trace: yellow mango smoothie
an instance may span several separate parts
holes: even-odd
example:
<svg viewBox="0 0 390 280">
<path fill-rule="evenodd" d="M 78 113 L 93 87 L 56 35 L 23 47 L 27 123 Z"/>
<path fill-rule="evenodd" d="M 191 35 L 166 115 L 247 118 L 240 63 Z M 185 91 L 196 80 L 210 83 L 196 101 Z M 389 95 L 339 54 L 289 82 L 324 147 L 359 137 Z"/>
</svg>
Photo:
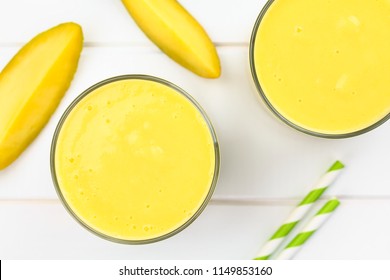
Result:
<svg viewBox="0 0 390 280">
<path fill-rule="evenodd" d="M 74 101 L 65 113 L 58 126 L 53 140 L 51 160 L 53 178 L 58 193 L 69 212 L 83 225 L 93 232 L 104 238 L 114 241 L 128 243 L 146 243 L 160 240 L 176 233 L 193 221 L 205 207 L 212 194 L 217 180 L 219 165 L 219 155 L 216 137 L 210 122 L 198 104 L 187 94 L 169 82 L 154 77 L 133 75 L 114 77 L 90 88 Z"/>
<path fill-rule="evenodd" d="M 268 106 L 283 121 L 301 131 L 317 136 L 337 138 L 353 136 L 367 131 L 383 123 L 390 115 L 390 0 L 367 1 L 353 0 L 275 0 L 269 1 L 259 16 L 253 31 L 250 52 L 252 73 L 258 90 Z"/>
</svg>

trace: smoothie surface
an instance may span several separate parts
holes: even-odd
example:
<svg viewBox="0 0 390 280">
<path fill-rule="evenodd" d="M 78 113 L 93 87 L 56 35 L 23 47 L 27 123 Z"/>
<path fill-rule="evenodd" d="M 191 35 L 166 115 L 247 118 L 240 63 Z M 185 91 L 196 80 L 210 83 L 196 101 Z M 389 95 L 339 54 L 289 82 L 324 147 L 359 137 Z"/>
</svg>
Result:
<svg viewBox="0 0 390 280">
<path fill-rule="evenodd" d="M 59 189 L 67 205 L 82 222 L 95 231 L 110 237 L 125 240 L 144 240 L 162 236 L 175 230 L 187 222 L 200 208 L 210 191 L 215 171 L 215 155 L 214 140 L 209 127 L 199 110 L 183 95 L 170 87 L 153 81 L 138 79 L 127 79 L 106 84 L 92 91 L 77 103 L 64 122 L 58 136 L 55 152 L 55 171 Z"/>
<path fill-rule="evenodd" d="M 254 66 L 257 78 L 266 98 L 275 110 L 286 119 L 297 126 L 314 132 L 326 134 L 347 134 L 367 128 L 384 118 L 390 111 L 390 0 L 367 1 L 361 0 L 274 0 L 262 19 L 256 34 L 254 46 Z"/>
</svg>

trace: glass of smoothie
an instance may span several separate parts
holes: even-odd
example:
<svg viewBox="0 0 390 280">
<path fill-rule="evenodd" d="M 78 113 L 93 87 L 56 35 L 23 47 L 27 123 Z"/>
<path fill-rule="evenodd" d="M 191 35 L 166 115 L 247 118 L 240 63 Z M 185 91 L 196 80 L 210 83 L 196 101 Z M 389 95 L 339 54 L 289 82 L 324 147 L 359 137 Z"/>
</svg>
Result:
<svg viewBox="0 0 390 280">
<path fill-rule="evenodd" d="M 316 136 L 330 138 L 342 138 L 354 136 L 364 133 L 382 124 L 390 117 L 390 0 L 367 1 L 345 0 L 269 0 L 258 17 L 253 30 L 250 45 L 250 65 L 256 88 L 268 107 L 277 117 L 290 126 L 305 133 Z"/>
<path fill-rule="evenodd" d="M 127 75 L 108 79 L 89 88 L 73 101 L 61 118 L 54 135 L 51 151 L 51 167 L 54 184 L 60 199 L 67 210 L 79 223 L 92 232 L 103 238 L 120 243 L 133 244 L 151 243 L 171 236 L 181 231 L 197 218 L 206 206 L 211 197 L 215 187 L 219 171 L 219 150 L 216 135 L 210 121 L 201 107 L 192 97 L 180 88 L 169 82 L 155 77 L 140 75 Z"/>
</svg>

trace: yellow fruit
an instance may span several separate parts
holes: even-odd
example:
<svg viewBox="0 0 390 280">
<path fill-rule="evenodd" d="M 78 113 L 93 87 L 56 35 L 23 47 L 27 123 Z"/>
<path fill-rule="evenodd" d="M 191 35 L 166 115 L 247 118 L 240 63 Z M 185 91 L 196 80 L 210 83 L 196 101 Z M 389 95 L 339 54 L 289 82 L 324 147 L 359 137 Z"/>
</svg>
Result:
<svg viewBox="0 0 390 280">
<path fill-rule="evenodd" d="M 82 48 L 83 38 L 81 27 L 74 23 L 63 23 L 36 36 L 19 51 L 3 70 L 0 74 L 0 169 L 5 168 L 15 160 L 38 134 L 50 118 L 70 84 L 76 70 Z"/>
<path fill-rule="evenodd" d="M 138 25 L 149 38 L 164 52 L 170 57 L 181 65 L 202 77 L 211 78 L 216 78 L 220 76 L 220 62 L 215 47 L 205 31 L 199 23 L 175 0 L 122 0 L 128 11 Z"/>
</svg>

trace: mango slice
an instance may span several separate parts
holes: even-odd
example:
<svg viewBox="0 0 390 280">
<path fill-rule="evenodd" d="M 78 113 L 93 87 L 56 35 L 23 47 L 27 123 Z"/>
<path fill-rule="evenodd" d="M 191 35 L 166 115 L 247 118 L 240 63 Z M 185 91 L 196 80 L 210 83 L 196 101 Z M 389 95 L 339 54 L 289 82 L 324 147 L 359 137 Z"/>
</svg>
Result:
<svg viewBox="0 0 390 280">
<path fill-rule="evenodd" d="M 83 43 L 83 34 L 80 26 L 74 23 L 63 23 L 38 35 L 29 42 L 17 53 L 0 74 L 0 169 L 3 169 L 13 162 L 33 140 L 48 121 L 68 88 L 76 71 Z"/>
<path fill-rule="evenodd" d="M 202 77 L 211 78 L 216 78 L 220 76 L 221 71 L 219 58 L 215 47 L 208 35 L 199 23 L 175 0 L 121 0 L 137 24 L 150 39 L 164 52 L 174 60 L 186 68 Z"/>
</svg>

